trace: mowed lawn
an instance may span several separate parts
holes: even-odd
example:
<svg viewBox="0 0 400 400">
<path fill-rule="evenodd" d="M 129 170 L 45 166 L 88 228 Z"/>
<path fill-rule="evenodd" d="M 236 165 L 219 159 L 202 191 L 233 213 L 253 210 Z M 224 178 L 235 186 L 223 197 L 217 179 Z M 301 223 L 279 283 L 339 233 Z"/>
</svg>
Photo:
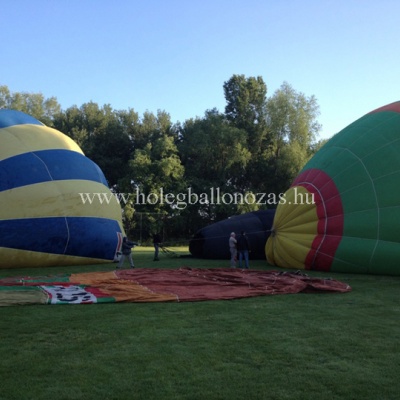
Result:
<svg viewBox="0 0 400 400">
<path fill-rule="evenodd" d="M 191 399 L 252 399 L 329 400 L 335 399 L 374 400 L 400 399 L 400 277 L 335 274 L 308 272 L 312 276 L 329 277 L 348 283 L 352 288 L 351 293 L 278 295 L 245 299 L 186 303 L 124 303 L 89 305 L 49 305 L 0 307 L 1 332 L 0 349 L 0 400 L 60 400 Z M 205 268 L 228 267 L 229 261 L 203 260 L 186 257 L 171 258 L 162 253 L 159 262 L 152 262 L 153 248 L 137 247 L 134 251 L 135 265 L 140 268 L 178 268 L 182 266 Z M 0 270 L 0 277 L 16 275 L 50 275 L 65 273 L 114 270 L 115 264 L 10 270 Z M 260 270 L 274 269 L 261 260 L 251 260 L 251 267 Z M 189 255 L 186 247 L 172 248 L 177 255 Z"/>
</svg>

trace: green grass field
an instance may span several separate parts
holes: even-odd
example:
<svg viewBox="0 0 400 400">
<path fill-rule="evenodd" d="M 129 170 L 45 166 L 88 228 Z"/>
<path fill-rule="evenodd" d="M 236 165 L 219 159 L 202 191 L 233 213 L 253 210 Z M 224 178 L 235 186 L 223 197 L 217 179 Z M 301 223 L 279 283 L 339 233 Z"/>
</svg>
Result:
<svg viewBox="0 0 400 400">
<path fill-rule="evenodd" d="M 1 307 L 0 376 L 0 400 L 60 400 L 191 399 L 248 399 L 333 400 L 400 399 L 400 354 L 398 350 L 400 339 L 400 277 L 330 274 L 332 278 L 348 283 L 354 290 L 344 294 L 304 294 L 269 296 L 237 300 L 184 303 L 116 303 L 92 305 L 39 306 Z M 183 266 L 211 268 L 228 267 L 229 261 L 170 258 L 162 254 L 159 262 L 152 262 L 153 249 L 137 247 L 134 251 L 135 265 L 140 268 L 176 268 Z M 114 263 L 81 267 L 5 270 L 0 270 L 0 277 L 16 275 L 51 275 L 62 273 L 114 270 Z M 251 261 L 251 267 L 258 270 L 273 269 L 261 261 Z M 173 248 L 177 254 L 188 255 L 187 247 Z M 309 272 L 313 276 L 327 276 L 322 273 Z"/>
</svg>

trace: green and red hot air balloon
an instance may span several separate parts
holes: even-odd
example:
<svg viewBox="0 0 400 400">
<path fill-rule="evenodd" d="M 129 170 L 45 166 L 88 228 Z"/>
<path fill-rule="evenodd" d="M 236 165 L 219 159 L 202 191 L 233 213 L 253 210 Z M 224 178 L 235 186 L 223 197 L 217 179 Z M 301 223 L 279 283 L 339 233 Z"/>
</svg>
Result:
<svg viewBox="0 0 400 400">
<path fill-rule="evenodd" d="M 337 134 L 314 155 L 297 177 L 278 206 L 275 216 L 271 235 L 266 244 L 266 253 L 268 262 L 282 267 L 324 271 L 400 275 L 400 102 L 396 102 L 370 112 L 347 127 Z"/>
</svg>

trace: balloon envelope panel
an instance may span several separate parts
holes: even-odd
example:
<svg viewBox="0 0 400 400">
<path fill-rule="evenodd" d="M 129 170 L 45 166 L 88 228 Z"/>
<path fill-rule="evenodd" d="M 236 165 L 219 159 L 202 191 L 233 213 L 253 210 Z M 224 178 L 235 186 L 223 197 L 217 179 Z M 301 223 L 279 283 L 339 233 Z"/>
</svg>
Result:
<svg viewBox="0 0 400 400">
<path fill-rule="evenodd" d="M 83 198 L 80 193 L 101 193 L 112 198 L 107 182 L 100 168 L 85 156 L 77 144 L 71 139 L 57 130 L 47 127 L 29 115 L 14 110 L 0 110 L 0 268 L 85 264 L 89 264 L 113 261 L 123 234 L 120 205 L 115 201 L 104 204 Z"/>
<path fill-rule="evenodd" d="M 234 216 L 225 220 L 217 222 L 199 230 L 194 236 L 189 244 L 189 249 L 192 255 L 196 257 L 210 259 L 224 259 L 229 260 L 230 256 L 228 240 L 232 231 L 238 234 L 242 231 L 245 231 L 249 240 L 251 249 L 250 257 L 253 259 L 265 259 L 265 252 L 264 248 L 271 229 L 275 210 L 270 210 L 256 211 Z"/>
<path fill-rule="evenodd" d="M 318 151 L 302 170 L 286 194 L 286 198 L 290 198 L 295 190 L 305 190 L 316 199 L 313 205 L 298 204 L 300 212 L 308 210 L 309 217 L 307 221 L 292 222 L 297 233 L 296 238 L 291 232 L 287 232 L 287 226 L 282 221 L 287 220 L 291 210 L 291 204 L 279 204 L 272 234 L 266 246 L 267 260 L 280 266 L 340 272 L 400 275 L 400 235 L 398 227 L 400 222 L 400 125 L 400 102 L 396 102 L 373 111 L 351 124 L 336 135 Z M 294 262 L 281 263 L 285 253 L 293 254 L 293 250 L 305 237 L 306 224 L 315 226 L 316 232 L 311 243 L 305 244 L 307 250 L 295 256 Z"/>
</svg>

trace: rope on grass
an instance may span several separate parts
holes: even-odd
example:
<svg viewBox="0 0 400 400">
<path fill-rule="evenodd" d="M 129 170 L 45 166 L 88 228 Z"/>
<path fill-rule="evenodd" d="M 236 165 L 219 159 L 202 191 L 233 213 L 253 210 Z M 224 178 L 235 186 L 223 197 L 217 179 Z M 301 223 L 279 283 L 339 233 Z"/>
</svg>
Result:
<svg viewBox="0 0 400 400">
<path fill-rule="evenodd" d="M 180 256 L 180 255 L 173 251 L 169 249 L 164 246 L 160 246 L 162 253 L 166 255 L 167 257 L 172 258 L 179 258 Z"/>
</svg>

